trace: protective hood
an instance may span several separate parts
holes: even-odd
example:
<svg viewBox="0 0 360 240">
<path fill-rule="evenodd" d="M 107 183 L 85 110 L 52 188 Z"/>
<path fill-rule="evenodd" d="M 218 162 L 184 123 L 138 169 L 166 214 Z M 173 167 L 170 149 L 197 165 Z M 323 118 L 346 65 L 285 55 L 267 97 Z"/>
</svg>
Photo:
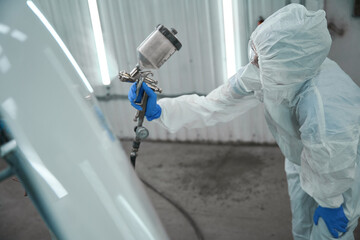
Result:
<svg viewBox="0 0 360 240">
<path fill-rule="evenodd" d="M 321 10 L 315 12 L 309 11 L 303 6 L 299 4 L 291 4 L 282 8 L 270 16 L 260 25 L 256 29 L 252 34 L 250 38 L 256 50 L 258 57 L 261 82 L 263 84 L 264 98 L 271 98 L 277 102 L 280 102 L 285 99 L 291 101 L 294 97 L 296 93 L 306 81 L 312 79 L 318 72 L 321 65 L 328 54 L 331 44 L 331 39 L 327 27 L 327 22 L 325 18 L 325 12 Z"/>
</svg>

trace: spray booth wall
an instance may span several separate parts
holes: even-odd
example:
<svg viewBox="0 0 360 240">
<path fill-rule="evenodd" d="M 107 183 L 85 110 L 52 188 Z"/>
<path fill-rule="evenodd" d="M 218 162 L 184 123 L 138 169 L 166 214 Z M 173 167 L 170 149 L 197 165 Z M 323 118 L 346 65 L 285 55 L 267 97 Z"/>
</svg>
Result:
<svg viewBox="0 0 360 240">
<path fill-rule="evenodd" d="M 158 80 L 163 92 L 159 97 L 174 97 L 184 94 L 195 93 L 205 95 L 226 81 L 227 75 L 222 1 L 216 0 L 144 0 L 98 1 L 98 5 L 110 74 L 112 82 L 108 88 L 102 85 L 95 44 L 87 1 L 74 1 L 70 0 L 54 1 L 36 0 L 39 7 L 57 31 L 83 70 L 94 89 L 100 104 L 116 135 L 121 138 L 132 138 L 134 134 L 133 129 L 136 123 L 132 120 L 136 111 L 131 107 L 127 99 L 127 93 L 130 87 L 130 83 L 121 83 L 117 78 L 118 72 L 122 70 L 130 71 L 137 64 L 136 48 L 155 28 L 159 23 L 169 28 L 174 27 L 178 32 L 177 36 L 183 45 L 182 49 L 174 54 L 159 70 L 154 71 L 154 78 Z M 274 141 L 266 125 L 263 112 L 263 106 L 260 105 L 247 113 L 228 123 L 201 129 L 181 129 L 177 134 L 171 134 L 166 131 L 158 124 L 149 122 L 145 123 L 150 132 L 149 138 L 155 140 L 161 140 L 235 142 L 273 143 Z M 304 3 L 308 9 L 315 10 L 324 8 L 324 0 L 291 1 L 283 0 L 233 0 L 234 31 L 236 67 L 247 65 L 247 47 L 250 34 L 256 27 L 259 16 L 266 18 L 278 9 L 291 2 Z"/>
</svg>

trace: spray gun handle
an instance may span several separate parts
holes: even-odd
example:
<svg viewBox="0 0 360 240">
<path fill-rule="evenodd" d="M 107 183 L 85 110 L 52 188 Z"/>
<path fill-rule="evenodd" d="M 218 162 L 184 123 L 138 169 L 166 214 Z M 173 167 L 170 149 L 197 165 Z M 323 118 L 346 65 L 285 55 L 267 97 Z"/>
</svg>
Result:
<svg viewBox="0 0 360 240">
<path fill-rule="evenodd" d="M 141 102 L 136 102 L 140 95 L 140 91 L 142 87 L 142 85 L 144 81 L 144 77 L 143 76 L 139 76 L 141 77 L 137 80 L 137 86 L 136 84 L 137 89 L 136 90 L 136 96 L 134 100 L 134 103 L 142 108 L 142 110 L 138 110 L 135 116 L 134 121 L 137 121 L 139 118 L 139 123 L 141 120 L 141 122 L 140 126 L 142 123 L 146 112 L 147 102 L 148 97 L 145 91 L 142 92 Z"/>
<path fill-rule="evenodd" d="M 144 117 L 145 117 L 146 109 L 147 105 L 148 95 L 144 92 L 140 103 L 135 103 L 140 106 L 141 106 L 142 110 L 138 110 L 134 119 L 134 121 L 139 121 L 138 123 L 138 127 L 140 122 L 141 122 L 140 126 L 142 125 Z"/>
</svg>

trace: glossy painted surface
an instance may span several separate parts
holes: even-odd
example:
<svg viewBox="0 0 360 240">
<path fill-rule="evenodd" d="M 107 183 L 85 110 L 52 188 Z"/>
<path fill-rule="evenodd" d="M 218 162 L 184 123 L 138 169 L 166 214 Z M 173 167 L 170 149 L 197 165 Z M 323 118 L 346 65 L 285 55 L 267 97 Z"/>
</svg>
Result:
<svg viewBox="0 0 360 240">
<path fill-rule="evenodd" d="M 32 2 L 4 0 L 0 2 L 0 112 L 18 146 L 16 153 L 17 158 L 16 170 L 35 204 L 51 229 L 59 239 L 123 239 L 160 240 L 168 238 L 142 186 L 120 144 L 113 134 L 93 95 L 84 75 L 59 40 L 55 40 L 47 28 L 35 13 L 36 7 Z"/>
</svg>

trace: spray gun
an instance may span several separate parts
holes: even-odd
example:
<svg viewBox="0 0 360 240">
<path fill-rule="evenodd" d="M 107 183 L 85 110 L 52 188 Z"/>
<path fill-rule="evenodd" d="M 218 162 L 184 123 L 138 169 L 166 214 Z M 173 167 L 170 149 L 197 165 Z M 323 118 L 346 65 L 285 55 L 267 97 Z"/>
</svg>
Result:
<svg viewBox="0 0 360 240">
<path fill-rule="evenodd" d="M 119 74 L 120 81 L 124 82 L 137 83 L 136 99 L 138 99 L 142 83 L 144 82 L 155 92 L 161 93 L 162 89 L 157 86 L 158 81 L 151 78 L 153 75 L 151 71 L 143 71 L 146 69 L 158 69 L 165 63 L 176 50 L 180 50 L 182 45 L 176 37 L 177 31 L 172 28 L 171 31 L 162 25 L 158 25 L 154 31 L 143 41 L 137 49 L 138 55 L 138 62 L 135 68 L 129 73 L 122 71 Z M 142 107 L 142 111 L 138 110 L 135 116 L 134 120 L 137 124 L 134 129 L 135 133 L 135 138 L 133 142 L 132 151 L 130 155 L 131 164 L 132 163 L 134 167 L 141 140 L 148 138 L 149 132 L 143 125 L 144 118 L 146 110 L 148 95 L 144 92 L 140 103 L 134 103 Z"/>
</svg>

